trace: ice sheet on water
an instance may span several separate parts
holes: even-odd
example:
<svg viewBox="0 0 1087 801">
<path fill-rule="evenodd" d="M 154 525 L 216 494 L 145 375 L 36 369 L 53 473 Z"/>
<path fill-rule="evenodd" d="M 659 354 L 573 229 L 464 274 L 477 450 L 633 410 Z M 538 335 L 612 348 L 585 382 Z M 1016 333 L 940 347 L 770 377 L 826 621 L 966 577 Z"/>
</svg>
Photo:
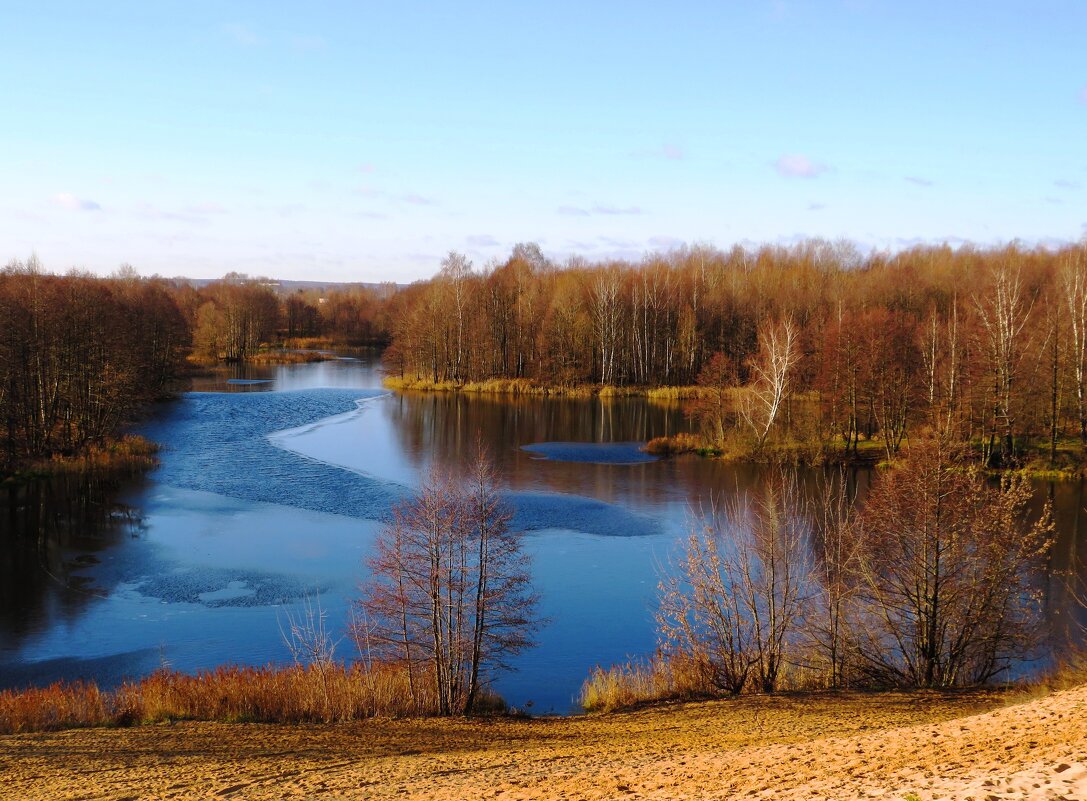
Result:
<svg viewBox="0 0 1087 801">
<path fill-rule="evenodd" d="M 521 446 L 523 450 L 529 452 L 544 460 L 601 464 L 630 465 L 657 461 L 658 457 L 642 451 L 645 442 L 543 442 Z"/>
<path fill-rule="evenodd" d="M 166 449 L 154 478 L 162 484 L 243 499 L 371 520 L 387 519 L 391 507 L 411 494 L 412 487 L 377 464 L 348 469 L 284 447 L 281 435 L 273 445 L 269 435 L 302 428 L 359 409 L 359 401 L 387 393 L 380 390 L 342 389 L 312 389 L 295 391 L 244 394 L 226 393 L 188 393 L 140 432 Z M 565 528 L 606 536 L 633 536 L 659 533 L 660 522 L 619 505 L 571 494 L 510 491 L 504 495 L 516 510 L 515 525 L 526 530 Z M 381 461 L 382 454 L 374 454 L 361 434 L 365 429 L 337 427 L 338 435 L 360 439 L 347 445 L 359 455 Z M 637 451 L 631 443 L 617 443 L 610 453 L 630 458 Z"/>
</svg>

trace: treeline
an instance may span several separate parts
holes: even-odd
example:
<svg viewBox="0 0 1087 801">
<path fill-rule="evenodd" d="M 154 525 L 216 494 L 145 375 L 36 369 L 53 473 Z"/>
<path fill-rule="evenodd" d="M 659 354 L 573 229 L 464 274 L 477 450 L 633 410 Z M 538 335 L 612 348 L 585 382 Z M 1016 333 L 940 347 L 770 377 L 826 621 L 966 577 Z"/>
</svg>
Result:
<svg viewBox="0 0 1087 801">
<path fill-rule="evenodd" d="M 53 455 L 70 455 L 109 437 L 144 404 L 166 394 L 179 371 L 189 343 L 189 327 L 167 285 L 123 276 L 108 280 L 77 274 L 60 277 L 43 273 L 33 259 L 27 263 L 15 262 L 0 271 L 0 423 L 3 427 L 3 451 L 0 455 L 0 475 L 28 461 Z"/>
<path fill-rule="evenodd" d="M 199 288 L 182 280 L 142 279 L 127 265 L 109 279 L 76 272 L 62 276 L 46 273 L 36 258 L 12 262 L 0 271 L 0 476 L 43 458 L 87 453 L 88 446 L 108 444 L 143 405 L 170 394 L 191 356 L 202 362 L 245 361 L 276 344 L 384 343 L 387 300 L 396 287 L 347 286 L 327 293 L 311 289 L 281 294 L 275 282 L 233 274 Z M 137 442 L 126 443 L 144 455 Z"/>
<path fill-rule="evenodd" d="M 856 452 L 870 445 L 891 456 L 921 427 L 976 445 L 984 458 L 995 463 L 1029 443 L 1046 445 L 1055 458 L 1061 438 L 1087 439 L 1087 246 L 1070 246 L 1056 252 L 1013 245 L 998 249 L 923 247 L 895 254 L 860 255 L 853 246 L 815 241 L 792 247 L 720 250 L 696 246 L 631 262 L 552 264 L 535 245 L 518 245 L 507 260 L 479 272 L 460 254 L 450 253 L 433 279 L 414 284 L 392 298 L 387 316 L 393 337 L 385 362 L 392 376 L 435 386 L 513 379 L 560 388 L 581 385 L 639 386 L 702 385 L 697 413 L 708 444 L 760 449 L 779 442 Z"/>
<path fill-rule="evenodd" d="M 194 355 L 205 361 L 243 362 L 253 358 L 262 347 L 275 342 L 313 344 L 318 340 L 344 345 L 383 345 L 387 343 L 389 300 L 397 290 L 393 283 L 380 286 L 349 285 L 331 290 L 312 289 L 283 293 L 275 281 L 232 273 L 199 289 L 186 282 L 177 282 L 173 290 L 192 328 Z"/>
</svg>

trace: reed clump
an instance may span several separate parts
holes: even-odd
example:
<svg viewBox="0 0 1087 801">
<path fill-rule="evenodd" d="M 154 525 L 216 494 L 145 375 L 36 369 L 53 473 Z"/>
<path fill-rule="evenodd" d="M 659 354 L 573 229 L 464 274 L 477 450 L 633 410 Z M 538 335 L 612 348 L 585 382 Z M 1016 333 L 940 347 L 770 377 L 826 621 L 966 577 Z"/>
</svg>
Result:
<svg viewBox="0 0 1087 801">
<path fill-rule="evenodd" d="M 61 472 L 79 472 L 91 470 L 131 470 L 135 471 L 149 469 L 157 465 L 158 445 L 140 436 L 129 434 L 119 437 L 89 444 L 74 454 L 68 455 L 56 454 L 38 466 L 42 472 L 48 473 Z"/>
<path fill-rule="evenodd" d="M 712 680 L 712 673 L 708 663 L 686 654 L 677 654 L 666 657 L 657 656 L 647 660 L 631 661 L 605 669 L 599 666 L 593 669 L 581 688 L 578 701 L 586 712 L 609 712 L 651 702 L 704 699 L 719 694 Z"/>
</svg>

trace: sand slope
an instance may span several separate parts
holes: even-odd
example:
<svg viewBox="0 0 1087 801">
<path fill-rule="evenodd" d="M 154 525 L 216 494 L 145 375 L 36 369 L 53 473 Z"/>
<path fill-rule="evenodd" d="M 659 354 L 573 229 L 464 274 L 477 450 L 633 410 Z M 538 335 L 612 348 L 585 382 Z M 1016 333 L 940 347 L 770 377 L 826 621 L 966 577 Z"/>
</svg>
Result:
<svg viewBox="0 0 1087 801">
<path fill-rule="evenodd" d="M 1087 691 L 1084 687 L 1009 706 L 1009 700 L 994 693 L 843 695 L 762 698 L 661 707 L 623 714 L 559 720 L 425 721 L 369 721 L 356 724 L 293 726 L 187 723 L 118 730 L 93 730 L 0 737 L 0 797 L 16 799 L 154 799 L 409 798 L 590 799 L 771 798 L 798 799 L 907 798 L 911 792 L 921 799 L 1087 798 Z"/>
</svg>

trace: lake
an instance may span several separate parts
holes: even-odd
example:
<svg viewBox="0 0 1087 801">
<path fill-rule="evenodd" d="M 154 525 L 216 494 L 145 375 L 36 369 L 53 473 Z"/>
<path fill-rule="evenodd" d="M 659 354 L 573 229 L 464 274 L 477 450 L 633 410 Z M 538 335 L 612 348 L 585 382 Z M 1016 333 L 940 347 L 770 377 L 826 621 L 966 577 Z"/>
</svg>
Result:
<svg viewBox="0 0 1087 801">
<path fill-rule="evenodd" d="M 87 676 L 109 686 L 167 665 L 186 672 L 225 663 L 260 664 L 289 662 L 281 628 L 307 597 L 318 598 L 333 631 L 342 636 L 376 535 L 391 506 L 408 495 L 429 465 L 456 466 L 472 452 L 478 431 L 493 455 L 528 551 L 546 625 L 539 631 L 538 644 L 515 660 L 516 671 L 498 676 L 494 686 L 512 705 L 537 713 L 569 713 L 589 669 L 652 654 L 657 581 L 699 505 L 748 491 L 760 478 L 760 468 L 689 457 L 653 461 L 638 449 L 648 439 L 690 429 L 681 408 L 640 399 L 554 399 L 445 394 L 394 394 L 382 389 L 375 356 L 363 356 L 309 364 L 242 368 L 194 381 L 194 391 L 159 407 L 138 431 L 163 446 L 159 468 L 138 478 L 68 476 L 0 491 L 0 525 L 6 546 L 0 550 L 0 687 Z M 1060 532 L 1053 560 L 1055 571 L 1087 558 L 1087 539 L 1081 531 L 1085 503 L 1083 482 L 1038 485 L 1038 503 L 1052 499 Z M 1074 616 L 1087 620 L 1054 579 L 1047 598 L 1051 619 L 1061 628 Z M 862 491 L 871 475 L 862 469 L 848 475 Z M 343 639 L 337 655 L 353 659 L 353 644 Z M 801 476 L 811 486 L 815 470 Z"/>
</svg>

